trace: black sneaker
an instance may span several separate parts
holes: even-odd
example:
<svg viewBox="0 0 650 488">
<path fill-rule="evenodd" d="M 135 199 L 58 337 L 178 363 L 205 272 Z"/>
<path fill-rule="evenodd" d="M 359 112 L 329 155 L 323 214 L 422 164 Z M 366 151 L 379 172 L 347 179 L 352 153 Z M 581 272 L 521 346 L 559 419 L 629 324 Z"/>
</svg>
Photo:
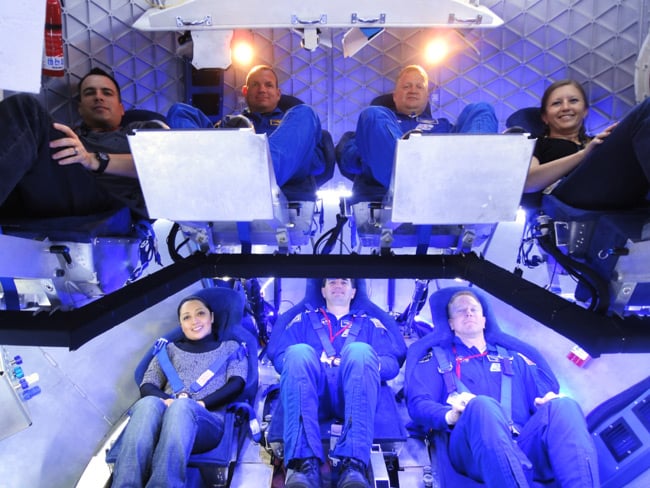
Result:
<svg viewBox="0 0 650 488">
<path fill-rule="evenodd" d="M 320 461 L 317 457 L 312 457 L 310 458 L 292 460 L 289 464 L 289 468 L 293 470 L 293 471 L 285 481 L 285 488 L 321 488 Z"/>
<path fill-rule="evenodd" d="M 341 464 L 339 480 L 338 481 L 337 488 L 370 488 L 370 486 L 366 476 L 366 467 L 364 463 L 354 458 L 344 458 Z"/>
</svg>

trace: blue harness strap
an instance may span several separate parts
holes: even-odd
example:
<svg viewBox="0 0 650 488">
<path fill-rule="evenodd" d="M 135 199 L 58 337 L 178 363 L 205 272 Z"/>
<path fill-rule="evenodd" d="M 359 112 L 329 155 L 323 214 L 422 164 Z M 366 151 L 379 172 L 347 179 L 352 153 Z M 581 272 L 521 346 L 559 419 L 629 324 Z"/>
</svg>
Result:
<svg viewBox="0 0 650 488">
<path fill-rule="evenodd" d="M 236 415 L 242 415 L 248 418 L 248 423 L 250 432 L 252 437 L 254 441 L 259 443 L 261 440 L 261 430 L 260 425 L 255 412 L 251 405 L 245 402 L 236 402 L 229 405 L 228 410 L 235 412 Z"/>
<path fill-rule="evenodd" d="M 453 369 L 453 365 L 446 352 L 446 351 L 439 346 L 433 346 L 432 351 L 438 363 L 438 371 L 443 377 L 443 378 L 448 395 L 459 390 L 458 383 L 462 384 L 458 378 L 454 374 Z"/>
<path fill-rule="evenodd" d="M 20 310 L 20 301 L 19 296 L 15 282 L 13 278 L 0 277 L 0 285 L 2 288 L 4 294 L 5 304 L 6 310 Z"/>
<path fill-rule="evenodd" d="M 501 365 L 502 376 L 501 379 L 501 394 L 500 403 L 505 412 L 507 418 L 511 424 L 511 427 L 515 426 L 512 420 L 512 377 L 514 374 L 512 363 L 513 359 L 512 355 L 504 348 L 497 344 L 496 347 Z"/>
<path fill-rule="evenodd" d="M 158 359 L 159 363 L 169 382 L 176 396 L 185 389 L 184 385 L 172 363 L 167 352 L 167 347 L 168 341 L 162 337 L 156 343 L 154 347 L 154 354 Z M 233 351 L 230 355 L 217 358 L 190 386 L 190 390 L 193 394 L 199 392 L 208 382 L 212 380 L 217 372 L 230 360 L 241 355 L 247 355 L 246 343 L 241 343 L 239 347 Z"/>
<path fill-rule="evenodd" d="M 162 369 L 175 394 L 179 393 L 184 390 L 184 385 L 172 363 L 167 352 L 167 345 L 169 341 L 163 338 L 159 338 L 154 345 L 154 354 L 157 358 Z"/>
</svg>

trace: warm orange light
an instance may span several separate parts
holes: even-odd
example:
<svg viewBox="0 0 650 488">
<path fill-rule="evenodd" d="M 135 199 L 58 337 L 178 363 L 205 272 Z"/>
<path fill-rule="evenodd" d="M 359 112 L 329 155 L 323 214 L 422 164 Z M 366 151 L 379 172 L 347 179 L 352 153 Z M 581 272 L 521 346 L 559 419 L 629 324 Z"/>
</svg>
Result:
<svg viewBox="0 0 650 488">
<path fill-rule="evenodd" d="M 448 41 L 442 38 L 433 38 L 427 45 L 425 51 L 425 58 L 429 64 L 438 64 L 444 60 L 448 55 L 450 51 L 450 47 Z"/>
<path fill-rule="evenodd" d="M 251 43 L 244 40 L 237 40 L 233 45 L 231 49 L 233 60 L 236 63 L 242 66 L 246 66 L 251 64 L 253 59 L 254 51 Z"/>
</svg>

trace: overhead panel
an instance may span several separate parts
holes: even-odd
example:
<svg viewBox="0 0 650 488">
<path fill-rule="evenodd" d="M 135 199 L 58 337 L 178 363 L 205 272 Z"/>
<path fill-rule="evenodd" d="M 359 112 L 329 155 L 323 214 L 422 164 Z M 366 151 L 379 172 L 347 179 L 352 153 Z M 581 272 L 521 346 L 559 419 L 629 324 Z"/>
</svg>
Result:
<svg viewBox="0 0 650 488">
<path fill-rule="evenodd" d="M 388 27 L 430 27 L 437 26 L 496 27 L 504 23 L 501 19 L 477 1 L 457 0 L 412 0 L 406 9 L 402 2 L 391 0 L 312 0 L 308 2 L 301 0 L 276 0 L 271 9 L 267 0 L 250 0 L 243 5 L 236 2 L 216 2 L 212 0 L 189 0 L 180 4 L 150 8 L 134 23 L 134 27 L 141 30 L 198 30 L 246 28 L 343 27 L 377 26 Z"/>
</svg>

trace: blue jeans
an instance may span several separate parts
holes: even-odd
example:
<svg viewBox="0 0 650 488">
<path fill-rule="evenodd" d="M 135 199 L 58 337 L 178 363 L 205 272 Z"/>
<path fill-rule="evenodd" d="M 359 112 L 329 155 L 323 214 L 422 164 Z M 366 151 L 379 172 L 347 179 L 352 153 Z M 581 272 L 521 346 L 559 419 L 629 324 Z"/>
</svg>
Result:
<svg viewBox="0 0 650 488">
<path fill-rule="evenodd" d="M 553 191 L 553 195 L 569 205 L 583 209 L 600 210 L 628 208 L 645 204 L 649 188 L 650 172 L 650 99 L 645 99 L 623 118 L 604 142 L 591 150 L 578 167 L 565 177 Z"/>
<path fill-rule="evenodd" d="M 451 433 L 449 444 L 449 454 L 451 462 L 456 470 L 478 481 L 482 481 L 490 488 L 529 486 L 531 480 L 544 481 L 555 479 L 556 484 L 564 488 L 591 488 L 599 486 L 599 476 L 597 464 L 597 454 L 580 408 L 576 402 L 568 398 L 554 399 L 539 407 L 537 411 L 528 421 L 515 441 L 512 439 L 508 422 L 499 403 L 488 396 L 478 396 L 469 403 Z"/>
<path fill-rule="evenodd" d="M 16 94 L 0 102 L 0 215 L 15 218 L 41 218 L 90 215 L 123 207 L 97 181 L 95 177 L 80 164 L 61 166 L 51 158 L 52 151 L 48 146 L 49 141 L 63 137 L 62 133 L 53 129 L 51 116 L 33 95 Z"/>
<path fill-rule="evenodd" d="M 277 184 L 281 187 L 288 183 L 296 183 L 304 180 L 313 175 L 318 175 L 326 171 L 326 164 L 324 151 L 320 146 L 322 135 L 320 120 L 314 110 L 306 104 L 299 104 L 286 111 L 280 124 L 269 131 L 255 129 L 257 133 L 267 132 L 272 162 Z M 171 128 L 212 128 L 213 124 L 200 110 L 192 106 L 178 103 L 172 106 L 166 116 Z M 260 119 L 264 119 L 265 114 L 259 114 Z"/>
<path fill-rule="evenodd" d="M 280 394 L 283 410 L 285 464 L 294 459 L 317 457 L 324 461 L 319 420 L 343 419 L 343 431 L 332 454 L 336 458 L 352 457 L 368 463 L 374 432 L 374 421 L 380 385 L 379 359 L 370 345 L 358 341 L 344 346 L 339 367 L 331 368 L 324 366 L 314 348 L 306 344 L 291 345 L 286 351 L 280 382 Z"/>
<path fill-rule="evenodd" d="M 390 184 L 397 141 L 409 128 L 399 123 L 395 113 L 387 107 L 371 106 L 362 111 L 358 120 L 355 140 L 359 157 L 361 161 L 361 175 L 370 176 L 387 189 Z M 450 130 L 454 133 L 495 133 L 498 128 L 498 122 L 493 108 L 487 103 L 468 104 L 461 113 L 456 125 Z M 344 149 L 347 159 L 354 156 Z M 441 132 L 434 127 L 433 132 Z M 346 165 L 345 161 L 339 163 Z"/>
<path fill-rule="evenodd" d="M 133 407 L 130 420 L 123 434 L 122 443 L 115 465 L 112 487 L 116 488 L 159 487 L 185 487 L 187 463 L 191 453 L 207 451 L 217 446 L 223 434 L 223 419 L 220 415 L 207 410 L 192 399 L 176 399 L 168 408 L 159 397 L 148 396 L 140 399 Z"/>
</svg>

